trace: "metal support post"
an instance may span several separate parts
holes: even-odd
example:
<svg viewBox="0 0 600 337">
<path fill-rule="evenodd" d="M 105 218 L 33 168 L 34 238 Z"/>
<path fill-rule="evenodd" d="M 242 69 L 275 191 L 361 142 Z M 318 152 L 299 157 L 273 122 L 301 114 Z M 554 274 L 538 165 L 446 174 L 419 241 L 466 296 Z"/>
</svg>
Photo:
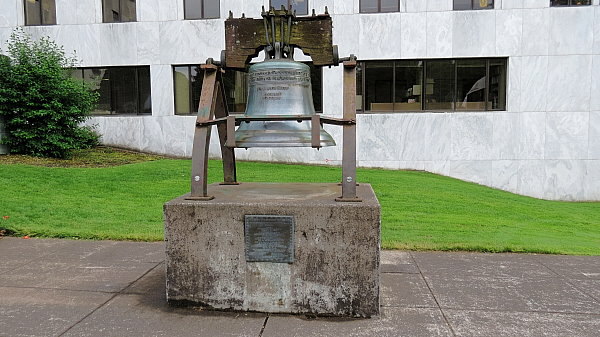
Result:
<svg viewBox="0 0 600 337">
<path fill-rule="evenodd" d="M 228 147 L 227 141 L 231 142 L 231 137 L 235 143 L 235 132 L 230 132 L 227 124 L 219 123 L 217 127 L 220 143 L 222 159 L 224 178 L 222 185 L 238 185 L 236 174 L 236 167 L 234 147 Z M 224 86 L 219 73 L 219 78 L 217 82 L 218 88 L 217 99 L 217 103 L 215 107 L 215 118 L 225 118 L 229 119 L 233 118 L 235 121 L 235 116 L 228 116 L 227 106 L 224 94 Z"/>
<path fill-rule="evenodd" d="M 209 145 L 212 125 L 202 125 L 201 123 L 214 119 L 216 110 L 220 114 L 227 115 L 226 106 L 223 106 L 223 96 L 222 89 L 219 79 L 220 71 L 217 66 L 211 64 L 207 64 L 201 66 L 204 71 L 204 76 L 194 135 L 192 157 L 191 194 L 185 199 L 194 200 L 210 200 L 215 197 L 208 195 L 207 186 L 207 178 Z"/>
<path fill-rule="evenodd" d="M 336 199 L 336 201 L 347 202 L 358 202 L 363 201 L 357 197 L 356 192 L 356 123 L 343 125 L 343 143 L 342 166 L 342 196 Z M 343 119 L 356 121 L 356 69 L 357 63 L 355 58 L 351 57 L 348 61 L 343 61 Z"/>
</svg>

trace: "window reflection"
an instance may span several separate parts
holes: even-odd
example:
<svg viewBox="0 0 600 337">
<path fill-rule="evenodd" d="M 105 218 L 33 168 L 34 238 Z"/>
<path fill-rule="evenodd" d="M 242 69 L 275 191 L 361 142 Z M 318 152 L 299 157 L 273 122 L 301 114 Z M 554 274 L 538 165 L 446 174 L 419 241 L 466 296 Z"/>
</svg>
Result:
<svg viewBox="0 0 600 337">
<path fill-rule="evenodd" d="M 423 74 L 422 61 L 397 61 L 395 67 L 395 92 L 394 111 L 410 111 L 421 110 L 422 99 L 421 101 L 423 88 L 422 87 L 422 78 Z"/>
<path fill-rule="evenodd" d="M 489 81 L 488 85 L 489 89 L 488 109 L 493 110 L 506 110 L 506 93 L 507 71 L 506 59 L 496 59 L 494 60 L 490 60 L 489 73 Z"/>
<path fill-rule="evenodd" d="M 359 62 L 357 69 L 357 110 L 376 112 L 407 111 L 451 111 L 460 110 L 471 111 L 504 110 L 506 105 L 507 59 L 503 58 L 494 58 L 490 59 L 448 59 L 424 60 L 368 61 Z"/>
<path fill-rule="evenodd" d="M 121 67 L 99 68 L 81 68 L 74 73 L 74 77 L 81 78 L 94 90 L 99 94 L 99 101 L 96 110 L 91 113 L 96 115 L 119 114 L 147 114 L 151 113 L 150 71 L 148 66 L 142 66 L 138 67 Z"/>
<path fill-rule="evenodd" d="M 197 19 L 220 18 L 220 7 L 219 0 L 184 0 L 184 7 L 185 19 Z"/>
<path fill-rule="evenodd" d="M 400 0 L 360 0 L 360 13 L 369 13 L 398 12 L 399 10 Z"/>
<path fill-rule="evenodd" d="M 393 111 L 393 62 L 385 61 L 373 61 L 365 64 L 365 74 L 364 72 L 365 79 L 364 88 L 365 86 L 366 105 L 369 110 L 384 111 Z"/>
<path fill-rule="evenodd" d="M 278 10 L 283 6 L 288 9 L 291 5 L 293 11 L 295 10 L 297 15 L 307 15 L 308 13 L 308 0 L 270 0 L 270 6 Z"/>
<path fill-rule="evenodd" d="M 103 12 L 103 22 L 109 23 L 114 22 L 132 22 L 136 21 L 136 4 L 135 0 L 102 0 Z"/>
<path fill-rule="evenodd" d="M 425 94 L 425 109 L 430 110 L 451 110 L 454 108 L 455 88 L 455 77 L 454 60 L 436 60 L 427 62 L 425 85 L 426 89 Z"/>
<path fill-rule="evenodd" d="M 551 6 L 584 6 L 591 5 L 591 0 L 551 0 L 550 5 Z"/>
<path fill-rule="evenodd" d="M 486 70 L 486 60 L 457 60 L 457 93 L 456 110 L 485 110 L 485 99 L 487 83 Z"/>
<path fill-rule="evenodd" d="M 453 10 L 471 10 L 490 9 L 494 9 L 494 0 L 453 0 Z"/>
<path fill-rule="evenodd" d="M 55 0 L 25 0 L 24 4 L 25 10 L 25 25 L 52 25 L 56 24 L 56 15 Z"/>
</svg>

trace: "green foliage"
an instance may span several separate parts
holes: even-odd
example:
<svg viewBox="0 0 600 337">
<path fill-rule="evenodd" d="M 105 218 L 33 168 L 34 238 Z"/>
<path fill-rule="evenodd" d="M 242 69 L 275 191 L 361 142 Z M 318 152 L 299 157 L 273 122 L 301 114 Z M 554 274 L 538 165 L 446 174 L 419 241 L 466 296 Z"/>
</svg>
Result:
<svg viewBox="0 0 600 337">
<path fill-rule="evenodd" d="M 4 118 L 7 136 L 3 141 L 8 145 L 11 152 L 36 156 L 63 158 L 69 157 L 74 149 L 88 148 L 98 144 L 99 136 L 90 128 L 81 126 L 95 106 L 98 96 L 83 83 L 71 77 L 72 69 L 76 63 L 76 58 L 67 56 L 62 48 L 46 37 L 34 40 L 22 30 L 14 30 L 8 42 L 8 57 L 0 57 L 0 117 Z"/>
</svg>

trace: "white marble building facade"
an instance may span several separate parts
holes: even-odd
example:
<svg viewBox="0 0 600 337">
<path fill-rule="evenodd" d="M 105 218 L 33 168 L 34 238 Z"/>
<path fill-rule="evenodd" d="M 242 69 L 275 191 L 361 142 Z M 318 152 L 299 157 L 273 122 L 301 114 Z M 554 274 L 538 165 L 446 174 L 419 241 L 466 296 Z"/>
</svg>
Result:
<svg viewBox="0 0 600 337">
<path fill-rule="evenodd" d="M 496 0 L 494 10 L 452 11 L 452 0 L 401 0 L 399 13 L 359 14 L 359 0 L 309 0 L 309 7 L 321 12 L 328 6 L 334 25 L 334 43 L 338 45 L 341 57 L 353 53 L 361 60 L 508 57 L 507 103 L 505 111 L 386 113 L 361 114 L 358 118 L 359 139 L 358 158 L 359 166 L 424 170 L 538 198 L 558 200 L 600 200 L 600 0 L 592 0 L 592 6 L 550 7 L 550 0 Z M 261 5 L 268 6 L 269 0 L 224 0 L 220 1 L 221 19 L 184 20 L 183 0 L 137 0 L 137 23 L 102 23 L 101 0 L 56 0 L 56 25 L 23 27 L 34 36 L 50 36 L 68 51 L 76 50 L 82 67 L 129 65 L 145 65 L 151 68 L 152 116 L 95 116 L 89 123 L 96 124 L 106 144 L 171 155 L 190 156 L 195 117 L 174 115 L 172 65 L 201 63 L 209 57 L 218 58 L 224 46 L 224 19 L 230 10 L 237 16 L 259 17 Z M 338 165 L 341 158 L 340 146 L 317 151 L 312 149 L 236 149 L 237 157 L 241 159 Z M 324 114 L 342 116 L 342 68 L 332 67 L 323 71 Z M 4 47 L 13 28 L 24 25 L 23 0 L 0 0 L 0 46 Z M 341 131 L 336 127 L 326 128 L 341 144 Z M 213 140 L 211 153 L 218 157 L 217 141 Z"/>
</svg>

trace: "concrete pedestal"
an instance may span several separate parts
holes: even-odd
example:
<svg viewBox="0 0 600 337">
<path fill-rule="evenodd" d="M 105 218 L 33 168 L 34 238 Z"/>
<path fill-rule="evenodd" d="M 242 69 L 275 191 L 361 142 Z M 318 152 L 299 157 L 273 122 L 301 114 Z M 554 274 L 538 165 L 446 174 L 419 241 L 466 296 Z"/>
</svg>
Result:
<svg viewBox="0 0 600 337">
<path fill-rule="evenodd" d="M 164 205 L 167 279 L 167 297 L 169 302 L 193 303 L 217 309 L 286 313 L 308 313 L 322 315 L 369 317 L 379 314 L 380 206 L 370 185 L 361 183 L 357 190 L 362 202 L 334 202 L 341 193 L 341 187 L 336 184 L 299 184 L 243 183 L 237 186 L 209 185 L 209 194 L 216 197 L 209 201 L 189 201 L 183 196 L 168 202 Z M 293 243 L 293 263 L 246 262 L 245 215 L 273 215 L 292 216 L 294 220 Z"/>
</svg>

